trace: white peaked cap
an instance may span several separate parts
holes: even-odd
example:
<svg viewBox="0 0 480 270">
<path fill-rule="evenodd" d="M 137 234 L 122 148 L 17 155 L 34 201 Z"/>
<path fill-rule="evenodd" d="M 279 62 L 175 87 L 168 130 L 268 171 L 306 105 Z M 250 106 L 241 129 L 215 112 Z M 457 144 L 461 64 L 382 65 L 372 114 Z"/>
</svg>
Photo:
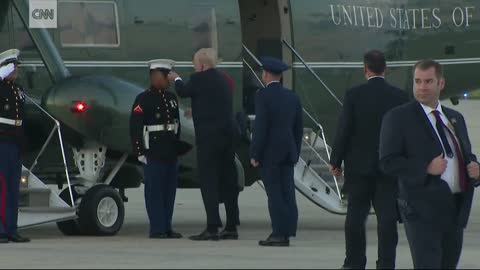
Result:
<svg viewBox="0 0 480 270">
<path fill-rule="evenodd" d="M 17 49 L 10 49 L 1 53 L 0 54 L 0 64 L 4 64 L 5 62 L 9 62 L 18 61 L 18 57 L 20 53 L 21 52 Z"/>
<path fill-rule="evenodd" d="M 168 59 L 156 59 L 148 62 L 150 69 L 153 69 L 162 68 L 170 70 L 174 67 L 175 63 L 175 61 Z"/>
</svg>

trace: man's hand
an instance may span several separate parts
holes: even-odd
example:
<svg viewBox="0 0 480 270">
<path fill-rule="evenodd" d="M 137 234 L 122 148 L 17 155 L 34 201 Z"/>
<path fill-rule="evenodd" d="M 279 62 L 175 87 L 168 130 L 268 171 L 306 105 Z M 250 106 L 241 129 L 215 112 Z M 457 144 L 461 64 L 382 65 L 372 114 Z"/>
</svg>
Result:
<svg viewBox="0 0 480 270">
<path fill-rule="evenodd" d="M 256 168 L 257 167 L 259 166 L 259 162 L 254 159 L 251 159 L 251 165 Z"/>
<path fill-rule="evenodd" d="M 330 173 L 336 177 L 341 177 L 343 173 L 343 172 L 342 168 L 335 167 L 331 165 L 330 166 Z"/>
<path fill-rule="evenodd" d="M 185 110 L 184 113 L 185 118 L 190 119 L 192 119 L 192 110 L 193 109 L 189 108 Z"/>
<path fill-rule="evenodd" d="M 427 173 L 433 175 L 437 175 L 435 176 L 441 175 L 444 173 L 447 167 L 447 161 L 443 156 L 443 154 L 441 154 L 431 161 L 427 168 Z"/>
<path fill-rule="evenodd" d="M 168 75 L 168 80 L 173 81 L 177 78 L 181 77 L 175 72 L 174 71 L 170 71 Z"/>
<path fill-rule="evenodd" d="M 15 69 L 15 65 L 12 63 L 9 64 L 5 66 L 0 67 L 0 78 L 3 79 L 7 78 Z"/>
<path fill-rule="evenodd" d="M 147 160 L 145 156 L 143 155 L 141 156 L 139 156 L 138 159 L 140 162 L 146 165 L 147 165 Z"/>
<path fill-rule="evenodd" d="M 467 165 L 467 169 L 468 175 L 469 177 L 476 180 L 480 180 L 480 167 L 478 163 L 476 162 L 471 162 Z"/>
</svg>

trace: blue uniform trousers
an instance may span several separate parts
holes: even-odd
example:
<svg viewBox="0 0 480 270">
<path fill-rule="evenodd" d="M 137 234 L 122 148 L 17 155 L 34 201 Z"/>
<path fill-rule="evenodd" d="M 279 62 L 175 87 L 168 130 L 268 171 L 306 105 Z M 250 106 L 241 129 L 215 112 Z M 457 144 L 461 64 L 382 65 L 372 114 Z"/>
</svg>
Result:
<svg viewBox="0 0 480 270">
<path fill-rule="evenodd" d="M 296 236 L 298 217 L 298 212 L 295 195 L 294 174 L 294 169 L 292 165 L 288 166 L 281 166 L 263 167 L 261 170 L 263 183 L 264 183 L 268 198 L 268 205 L 272 226 L 272 236 L 287 237 Z"/>
<path fill-rule="evenodd" d="M 144 170 L 145 200 L 146 208 L 150 222 L 150 235 L 167 233 L 168 231 L 172 230 L 172 219 L 176 195 L 178 171 L 178 162 L 165 162 L 147 158 L 147 165 L 144 165 Z"/>
<path fill-rule="evenodd" d="M 0 234 L 5 235 L 13 235 L 17 233 L 18 209 L 18 202 L 22 164 L 20 154 L 20 147 L 14 143 L 0 143 L 0 213 L 1 221 L 3 226 L 0 226 Z"/>
</svg>

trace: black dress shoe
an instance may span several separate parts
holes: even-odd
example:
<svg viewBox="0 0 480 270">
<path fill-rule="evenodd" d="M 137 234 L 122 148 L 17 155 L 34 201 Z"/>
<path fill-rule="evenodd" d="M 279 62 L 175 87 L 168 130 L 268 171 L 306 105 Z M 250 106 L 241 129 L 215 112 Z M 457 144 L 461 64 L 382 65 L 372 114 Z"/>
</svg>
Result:
<svg viewBox="0 0 480 270">
<path fill-rule="evenodd" d="M 288 247 L 290 243 L 289 242 L 288 238 L 282 237 L 273 236 L 269 236 L 266 240 L 263 240 L 259 241 L 259 245 L 262 246 L 285 247 Z"/>
<path fill-rule="evenodd" d="M 171 239 L 179 239 L 183 237 L 182 234 L 179 233 L 172 230 L 171 230 L 167 232 L 168 237 Z"/>
<path fill-rule="evenodd" d="M 169 237 L 167 233 L 157 233 L 155 234 L 151 234 L 150 237 L 152 239 L 169 239 Z"/>
<path fill-rule="evenodd" d="M 8 236 L 6 235 L 0 235 L 0 244 L 7 243 L 9 242 Z"/>
<path fill-rule="evenodd" d="M 30 239 L 25 237 L 23 237 L 18 234 L 13 234 L 15 235 L 8 236 L 8 240 L 12 242 L 19 243 L 23 243 L 30 242 Z"/>
<path fill-rule="evenodd" d="M 219 236 L 218 233 L 209 232 L 206 230 L 201 233 L 202 234 L 191 236 L 189 238 L 190 240 L 197 241 L 209 241 L 207 240 L 213 241 L 217 241 L 219 240 Z"/>
<path fill-rule="evenodd" d="M 219 239 L 224 240 L 238 240 L 239 236 L 237 231 L 236 230 L 234 231 L 223 230 L 223 231 L 219 233 Z"/>
</svg>

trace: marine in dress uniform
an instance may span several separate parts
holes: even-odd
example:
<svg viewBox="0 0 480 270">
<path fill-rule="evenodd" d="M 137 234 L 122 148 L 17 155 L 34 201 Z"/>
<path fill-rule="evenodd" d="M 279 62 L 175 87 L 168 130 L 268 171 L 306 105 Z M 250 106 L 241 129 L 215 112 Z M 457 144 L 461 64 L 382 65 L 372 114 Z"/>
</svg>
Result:
<svg viewBox="0 0 480 270">
<path fill-rule="evenodd" d="M 178 156 L 186 153 L 191 149 L 191 145 L 180 140 L 180 122 L 178 100 L 174 93 L 167 91 L 169 84 L 167 77 L 174 64 L 173 60 L 150 60 L 150 71 L 151 87 L 144 92 L 138 95 L 132 107 L 130 123 L 130 130 L 134 151 L 138 157 L 139 161 L 143 163 L 144 171 L 145 197 L 146 208 L 150 222 L 150 238 L 181 238 L 182 234 L 172 231 L 172 219 L 176 194 L 178 174 Z"/>
<path fill-rule="evenodd" d="M 1 221 L 3 226 L 0 226 L 0 243 L 17 242 L 29 242 L 30 240 L 21 236 L 17 232 L 18 208 L 18 202 L 22 164 L 21 157 L 21 150 L 23 143 L 23 126 L 25 97 L 23 93 L 23 88 L 15 83 L 17 76 L 17 70 L 19 50 L 15 49 L 11 49 L 0 54 L 0 125 L 0 211 Z"/>
<path fill-rule="evenodd" d="M 267 57 L 260 58 L 264 70 L 262 78 L 267 87 L 258 91 L 255 98 L 255 112 L 256 116 L 251 147 L 251 162 L 254 167 L 261 167 L 262 180 L 265 186 L 268 198 L 268 206 L 271 219 L 272 233 L 266 240 L 258 242 L 262 246 L 289 246 L 289 238 L 296 235 L 298 216 L 295 194 L 294 177 L 294 166 L 299 157 L 303 132 L 302 107 L 299 99 L 295 92 L 283 87 L 280 82 L 282 72 L 288 69 L 287 65 L 278 59 Z"/>
</svg>

